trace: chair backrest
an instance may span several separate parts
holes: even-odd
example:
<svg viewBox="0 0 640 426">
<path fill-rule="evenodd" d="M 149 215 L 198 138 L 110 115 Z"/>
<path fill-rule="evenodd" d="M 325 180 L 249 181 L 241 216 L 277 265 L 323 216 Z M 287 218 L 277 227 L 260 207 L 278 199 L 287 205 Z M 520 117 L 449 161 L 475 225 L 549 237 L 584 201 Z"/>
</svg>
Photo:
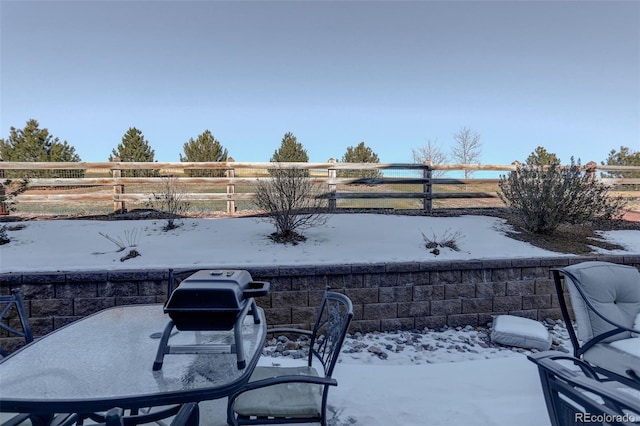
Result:
<svg viewBox="0 0 640 426">
<path fill-rule="evenodd" d="M 0 328 L 10 333 L 24 338 L 27 344 L 34 340 L 27 313 L 19 289 L 11 289 L 11 295 L 0 296 L 0 305 L 4 305 L 0 313 Z M 18 329 L 9 322 L 12 318 L 8 317 L 5 324 L 5 318 L 14 307 L 17 313 L 17 316 L 22 326 L 22 330 Z M 6 356 L 8 353 L 0 348 L 0 354 Z"/>
<path fill-rule="evenodd" d="M 309 366 L 311 366 L 314 357 L 320 361 L 324 368 L 325 376 L 331 377 L 351 321 L 353 317 L 353 308 L 351 300 L 346 296 L 342 294 L 334 292 L 326 291 L 321 304 L 316 322 L 314 326 L 310 344 L 309 359 Z"/>
<path fill-rule="evenodd" d="M 617 327 L 606 321 L 593 311 L 596 310 L 609 321 L 627 328 L 632 328 L 636 317 L 640 312 L 640 272 L 635 267 L 599 261 L 590 261 L 569 266 L 560 270 L 565 277 L 576 322 L 579 339 L 586 342 Z M 609 342 L 630 337 L 630 332 L 621 332 L 607 338 L 602 342 Z"/>
<path fill-rule="evenodd" d="M 529 356 L 530 360 L 537 364 L 546 404 L 552 426 L 581 425 L 588 423 L 618 425 L 625 425 L 640 424 L 640 400 L 629 393 L 607 386 L 595 379 L 584 375 L 582 371 L 570 369 L 556 360 L 546 352 Z M 574 359 L 575 363 L 580 363 L 578 359 Z M 559 358 L 569 358 L 564 355 Z"/>
</svg>

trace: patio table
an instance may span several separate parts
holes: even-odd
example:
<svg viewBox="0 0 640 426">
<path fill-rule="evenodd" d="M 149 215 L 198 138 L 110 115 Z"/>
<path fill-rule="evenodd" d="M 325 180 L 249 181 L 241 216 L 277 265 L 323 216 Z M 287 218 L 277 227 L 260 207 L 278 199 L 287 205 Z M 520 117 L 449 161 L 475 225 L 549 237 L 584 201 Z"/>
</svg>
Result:
<svg viewBox="0 0 640 426">
<path fill-rule="evenodd" d="M 129 409 L 203 401 L 225 397 L 241 388 L 248 380 L 259 358 L 266 336 L 266 323 L 262 309 L 257 308 L 256 313 L 260 318 L 260 323 L 255 325 L 252 316 L 247 317 L 242 326 L 243 345 L 247 362 L 245 368 L 238 369 L 236 354 L 230 353 L 210 353 L 166 355 L 162 369 L 156 371 L 152 369 L 158 347 L 160 334 L 169 320 L 161 304 L 124 306 L 107 309 L 65 326 L 33 342 L 0 361 L 0 412 L 40 414 L 67 413 L 87 413 L 105 411 L 114 407 Z M 234 344 L 234 331 L 175 331 L 170 339 L 177 344 L 191 345 L 214 344 L 219 345 Z"/>
</svg>

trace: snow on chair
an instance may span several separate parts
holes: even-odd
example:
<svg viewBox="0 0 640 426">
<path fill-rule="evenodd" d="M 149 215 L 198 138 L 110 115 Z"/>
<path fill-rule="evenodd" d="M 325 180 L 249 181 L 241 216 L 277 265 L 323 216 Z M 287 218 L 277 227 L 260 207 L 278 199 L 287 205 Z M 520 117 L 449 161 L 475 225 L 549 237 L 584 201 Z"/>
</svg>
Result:
<svg viewBox="0 0 640 426">
<path fill-rule="evenodd" d="M 640 326 L 640 272 L 635 267 L 599 261 L 588 261 L 562 268 L 552 270 L 561 310 L 574 350 L 574 356 L 585 361 L 593 367 L 598 373 L 636 388 L 640 389 Z M 575 319 L 576 330 L 570 318 L 562 287 L 563 277 L 568 291 Z"/>
</svg>

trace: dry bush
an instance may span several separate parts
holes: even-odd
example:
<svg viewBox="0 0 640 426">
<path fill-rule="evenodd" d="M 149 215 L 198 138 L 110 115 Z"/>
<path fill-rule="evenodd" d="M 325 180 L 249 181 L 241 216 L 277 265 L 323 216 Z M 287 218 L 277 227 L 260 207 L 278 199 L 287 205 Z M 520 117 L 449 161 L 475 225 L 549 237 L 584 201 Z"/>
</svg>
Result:
<svg viewBox="0 0 640 426">
<path fill-rule="evenodd" d="M 167 221 L 162 230 L 167 231 L 179 227 L 175 222 L 176 218 L 185 215 L 191 207 L 189 202 L 185 201 L 184 195 L 186 191 L 184 186 L 180 184 L 176 177 L 170 176 L 161 178 L 161 184 L 159 190 L 153 193 L 147 204 L 151 208 L 164 213 L 168 215 Z"/>
<path fill-rule="evenodd" d="M 535 233 L 550 233 L 563 224 L 579 224 L 598 219 L 609 219 L 619 216 L 626 202 L 620 197 L 610 197 L 608 193 L 609 187 L 593 178 L 582 170 L 578 161 L 577 165 L 572 158 L 570 167 L 553 164 L 548 166 L 520 165 L 506 177 L 501 175 L 498 195 L 503 202 L 514 211 L 522 223 L 523 229 Z"/>
<path fill-rule="evenodd" d="M 308 177 L 307 171 L 295 167 L 285 168 L 278 166 L 271 172 L 271 179 L 257 181 L 255 204 L 258 209 L 266 212 L 265 220 L 273 224 L 277 231 L 270 235 L 274 241 L 282 243 L 291 243 L 295 244 L 306 239 L 300 232 L 305 229 L 325 224 L 328 218 L 326 211 L 327 202 L 320 185 L 312 182 Z"/>
</svg>

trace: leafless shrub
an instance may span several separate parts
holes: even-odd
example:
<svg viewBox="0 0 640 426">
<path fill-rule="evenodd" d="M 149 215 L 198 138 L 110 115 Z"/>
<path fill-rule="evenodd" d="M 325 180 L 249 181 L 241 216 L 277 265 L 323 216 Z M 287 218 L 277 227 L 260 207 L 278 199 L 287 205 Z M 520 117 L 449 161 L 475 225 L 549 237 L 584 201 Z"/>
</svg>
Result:
<svg viewBox="0 0 640 426">
<path fill-rule="evenodd" d="M 185 201 L 185 186 L 181 185 L 176 177 L 173 176 L 161 177 L 161 184 L 159 190 L 153 193 L 147 204 L 151 208 L 167 214 L 167 221 L 165 225 L 162 229 L 167 232 L 180 226 L 175 223 L 177 217 L 181 216 L 187 213 L 191 207 L 189 202 Z"/>
<path fill-rule="evenodd" d="M 421 232 L 425 245 L 426 249 L 432 249 L 432 253 L 439 254 L 439 248 L 447 248 L 451 249 L 455 251 L 460 251 L 458 245 L 458 241 L 464 236 L 460 230 L 453 232 L 448 228 L 439 238 L 434 232 L 431 237 L 426 236 L 423 232 Z"/>
<path fill-rule="evenodd" d="M 101 232 L 99 234 L 113 243 L 120 248 L 118 251 L 122 251 L 126 249 L 126 247 L 136 247 L 139 241 L 140 235 L 137 229 L 132 229 L 124 230 L 123 233 L 124 237 L 119 236 L 113 237 L 110 236 Z"/>
<path fill-rule="evenodd" d="M 306 239 L 300 232 L 305 229 L 325 224 L 329 216 L 326 213 L 326 200 L 323 196 L 323 192 L 320 186 L 308 178 L 306 171 L 295 167 L 283 168 L 278 165 L 268 180 L 261 180 L 257 181 L 255 203 L 258 209 L 267 212 L 265 220 L 273 224 L 277 230 L 269 238 L 280 243 L 291 243 L 295 244 Z"/>
</svg>

